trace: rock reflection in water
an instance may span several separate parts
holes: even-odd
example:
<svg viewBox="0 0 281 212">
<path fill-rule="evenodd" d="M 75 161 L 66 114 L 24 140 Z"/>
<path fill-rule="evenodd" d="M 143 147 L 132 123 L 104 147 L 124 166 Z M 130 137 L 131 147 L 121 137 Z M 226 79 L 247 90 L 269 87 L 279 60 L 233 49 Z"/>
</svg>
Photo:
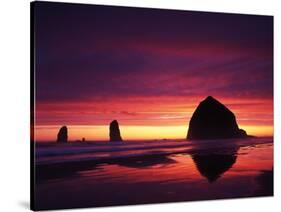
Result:
<svg viewBox="0 0 281 212">
<path fill-rule="evenodd" d="M 209 182 L 212 183 L 216 181 L 219 178 L 235 164 L 237 157 L 237 153 L 239 149 L 240 148 L 236 147 L 230 149 L 226 151 L 220 152 L 220 150 L 218 149 L 214 149 L 207 152 L 196 152 L 196 151 L 192 154 L 192 158 L 198 170 L 202 176 L 206 177 Z"/>
</svg>

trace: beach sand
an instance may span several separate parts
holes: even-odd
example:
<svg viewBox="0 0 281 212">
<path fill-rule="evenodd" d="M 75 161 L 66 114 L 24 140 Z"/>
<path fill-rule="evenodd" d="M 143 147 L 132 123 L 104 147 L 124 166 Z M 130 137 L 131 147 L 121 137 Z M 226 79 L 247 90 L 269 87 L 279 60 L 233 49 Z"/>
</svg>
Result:
<svg viewBox="0 0 281 212">
<path fill-rule="evenodd" d="M 192 142 L 181 140 L 153 141 L 136 141 L 117 143 L 102 142 L 70 143 L 59 145 L 52 143 L 36 144 L 35 208 L 39 210 L 85 207 L 96 207 L 122 205 L 156 203 L 203 200 L 265 196 L 273 196 L 273 138 L 252 138 L 248 139 L 209 140 Z"/>
</svg>

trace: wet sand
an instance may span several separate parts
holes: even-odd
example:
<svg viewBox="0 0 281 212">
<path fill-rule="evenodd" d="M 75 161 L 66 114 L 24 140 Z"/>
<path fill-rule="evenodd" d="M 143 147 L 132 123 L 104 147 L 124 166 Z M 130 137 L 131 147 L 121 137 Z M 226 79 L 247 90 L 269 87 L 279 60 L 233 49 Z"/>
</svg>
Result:
<svg viewBox="0 0 281 212">
<path fill-rule="evenodd" d="M 45 160 L 38 160 L 36 175 L 35 205 L 36 209 L 55 209 L 85 207 L 97 207 L 119 205 L 188 201 L 265 196 L 273 196 L 273 144 L 272 139 L 261 140 L 253 139 L 247 142 L 233 141 L 224 145 L 213 145 L 216 143 L 208 142 L 191 146 L 184 143 L 173 143 L 164 148 L 162 144 L 152 151 L 143 150 L 141 146 L 130 146 L 118 147 L 120 151 L 110 151 L 102 146 L 103 150 L 97 148 L 91 152 L 81 153 L 81 146 L 77 145 L 80 149 L 79 157 L 69 150 L 64 156 L 54 154 L 50 157 L 50 151 L 42 151 L 38 158 Z M 101 155 L 101 151 L 108 151 L 107 157 Z M 141 151 L 141 154 L 130 154 L 137 150 Z M 61 161 L 61 157 L 69 158 Z M 95 156 L 100 154 L 100 157 Z"/>
</svg>

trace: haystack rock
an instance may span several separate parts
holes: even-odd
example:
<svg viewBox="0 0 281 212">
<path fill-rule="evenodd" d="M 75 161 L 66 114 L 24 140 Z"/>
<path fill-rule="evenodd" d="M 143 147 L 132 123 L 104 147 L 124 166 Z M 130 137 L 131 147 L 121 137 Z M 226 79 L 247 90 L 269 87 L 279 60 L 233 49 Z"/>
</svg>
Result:
<svg viewBox="0 0 281 212">
<path fill-rule="evenodd" d="M 61 127 L 57 135 L 57 142 L 60 143 L 66 143 L 68 139 L 68 131 L 66 126 L 62 126 L 64 127 Z"/>
<path fill-rule="evenodd" d="M 205 100 L 201 102 L 194 112 L 190 121 L 187 135 L 187 139 L 217 139 L 238 138 L 243 138 L 247 137 L 247 132 L 239 128 L 235 116 L 229 109 L 213 97 L 208 96 Z"/>
<path fill-rule="evenodd" d="M 118 120 L 115 120 L 111 122 L 110 125 L 110 141 L 122 141 L 122 139 L 120 133 L 119 125 L 117 121 Z"/>
</svg>

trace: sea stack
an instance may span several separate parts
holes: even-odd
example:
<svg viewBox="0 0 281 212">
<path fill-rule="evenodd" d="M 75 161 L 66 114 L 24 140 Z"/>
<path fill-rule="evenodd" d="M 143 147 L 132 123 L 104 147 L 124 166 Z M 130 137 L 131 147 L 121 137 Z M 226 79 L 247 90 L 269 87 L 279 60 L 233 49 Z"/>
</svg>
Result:
<svg viewBox="0 0 281 212">
<path fill-rule="evenodd" d="M 68 131 L 66 126 L 62 126 L 64 127 L 61 127 L 57 135 L 57 142 L 60 143 L 66 143 L 68 139 Z"/>
<path fill-rule="evenodd" d="M 217 100 L 211 96 L 209 96 L 204 100 L 202 101 L 196 109 L 192 116 L 189 123 L 189 127 L 187 135 L 187 139 L 193 139 L 191 140 L 202 139 L 216 139 L 239 138 L 243 138 L 247 137 L 247 132 L 239 128 L 235 116 L 229 109 Z"/>
<path fill-rule="evenodd" d="M 110 134 L 109 132 L 110 136 L 110 141 L 122 141 L 122 139 L 120 133 L 119 125 L 117 121 L 118 120 L 115 120 L 111 122 L 110 125 Z"/>
</svg>

